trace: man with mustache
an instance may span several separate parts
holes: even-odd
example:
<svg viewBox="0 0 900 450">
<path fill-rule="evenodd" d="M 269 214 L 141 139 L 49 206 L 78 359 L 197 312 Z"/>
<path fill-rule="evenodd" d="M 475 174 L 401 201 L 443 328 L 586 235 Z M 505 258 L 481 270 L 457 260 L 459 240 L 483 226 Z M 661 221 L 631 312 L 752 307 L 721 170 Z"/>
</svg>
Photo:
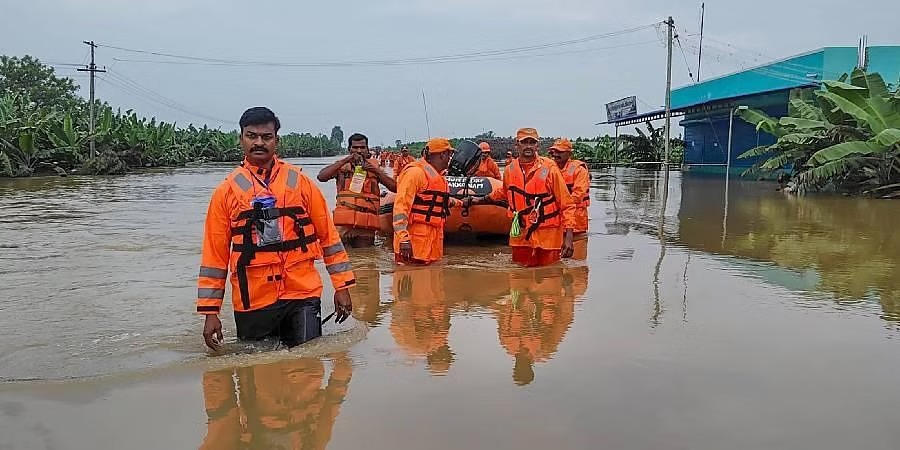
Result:
<svg viewBox="0 0 900 450">
<path fill-rule="evenodd" d="M 572 158 L 573 145 L 567 138 L 562 138 L 555 141 L 549 150 L 550 157 L 554 160 L 561 171 L 568 190 L 571 195 L 576 206 L 574 218 L 574 246 L 575 250 L 573 258 L 582 260 L 586 258 L 586 251 L 588 224 L 589 218 L 588 210 L 590 203 L 590 175 L 586 163 Z"/>
<path fill-rule="evenodd" d="M 520 228 L 519 234 L 511 230 L 509 243 L 512 248 L 512 261 L 527 267 L 544 266 L 559 261 L 560 257 L 569 258 L 573 253 L 573 234 L 575 205 L 556 162 L 538 155 L 539 135 L 535 128 L 522 128 L 517 131 L 515 147 L 519 156 L 509 162 L 503 176 L 503 188 L 494 191 L 488 196 L 465 199 L 467 203 L 475 205 L 507 200 L 509 207 L 509 215 Z"/>
<path fill-rule="evenodd" d="M 336 179 L 337 189 L 336 203 L 334 211 L 334 222 L 340 232 L 343 242 L 352 247 L 374 247 L 376 231 L 380 228 L 378 214 L 380 202 L 380 184 L 392 192 L 396 192 L 396 181 L 379 168 L 377 161 L 371 157 L 367 137 L 359 133 L 355 133 L 348 138 L 348 156 L 322 169 L 317 177 L 320 182 L 326 182 L 332 179 Z"/>
<path fill-rule="evenodd" d="M 221 311 L 228 273 L 232 273 L 233 308 L 238 338 L 244 340 L 278 339 L 289 348 L 321 336 L 321 306 L 322 280 L 313 262 L 322 257 L 334 288 L 334 304 L 338 322 L 345 320 L 353 310 L 349 289 L 356 282 L 351 265 L 322 193 L 302 169 L 276 157 L 280 122 L 272 111 L 263 106 L 246 110 L 240 119 L 240 143 L 246 159 L 216 187 L 209 204 L 205 224 L 198 285 L 197 313 L 205 316 L 203 335 L 207 346 L 218 351 L 223 343 L 222 325 L 218 315 Z"/>
</svg>

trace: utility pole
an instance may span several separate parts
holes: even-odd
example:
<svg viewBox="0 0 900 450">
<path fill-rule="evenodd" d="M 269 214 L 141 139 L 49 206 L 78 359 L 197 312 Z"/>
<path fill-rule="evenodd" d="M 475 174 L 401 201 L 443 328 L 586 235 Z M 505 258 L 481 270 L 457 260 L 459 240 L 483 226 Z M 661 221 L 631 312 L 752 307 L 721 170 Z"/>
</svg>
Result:
<svg viewBox="0 0 900 450">
<path fill-rule="evenodd" d="M 672 71 L 673 32 L 674 28 L 674 21 L 670 15 L 666 23 L 668 28 L 667 51 L 667 75 L 665 108 L 666 106 L 665 117 L 666 121 L 665 128 L 665 149 L 664 162 L 666 173 L 668 173 L 670 147 L 671 109 L 671 93 Z"/>
<path fill-rule="evenodd" d="M 700 34 L 699 41 L 698 62 L 697 79 L 697 83 L 699 83 L 700 79 L 702 60 L 702 48 L 704 28 L 705 10 L 705 3 L 701 3 L 701 13 Z"/>
<path fill-rule="evenodd" d="M 669 164 L 671 125 L 671 91 L 672 69 L 673 36 L 674 28 L 674 20 L 670 15 L 665 23 L 668 29 L 667 38 L 667 78 L 665 106 L 666 104 L 665 124 L 664 165 L 663 196 L 661 208 L 661 222 L 665 213 L 667 202 L 669 175 Z"/>
<path fill-rule="evenodd" d="M 85 72 L 90 72 L 90 102 L 89 106 L 90 114 L 90 129 L 89 133 L 90 151 L 90 158 L 96 157 L 95 144 L 95 74 L 105 72 L 107 71 L 102 69 L 97 69 L 95 62 L 95 48 L 98 46 L 92 41 L 82 41 L 85 44 L 91 47 L 91 60 L 89 65 L 85 68 L 80 68 L 76 71 Z"/>
</svg>

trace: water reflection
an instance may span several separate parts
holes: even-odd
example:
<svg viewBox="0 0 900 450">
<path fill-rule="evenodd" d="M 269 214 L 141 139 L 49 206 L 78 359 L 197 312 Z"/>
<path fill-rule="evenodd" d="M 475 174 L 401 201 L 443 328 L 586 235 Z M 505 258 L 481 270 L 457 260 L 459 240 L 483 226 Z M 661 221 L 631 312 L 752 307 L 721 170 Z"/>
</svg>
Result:
<svg viewBox="0 0 900 450">
<path fill-rule="evenodd" d="M 580 298 L 587 291 L 588 266 L 570 268 L 556 267 L 539 268 L 509 273 L 509 298 L 496 305 L 499 341 L 508 354 L 514 358 L 513 381 L 520 386 L 529 384 L 535 379 L 534 364 L 549 361 L 554 355 L 574 321 L 576 298 Z"/>
<path fill-rule="evenodd" d="M 381 294 L 380 290 L 381 276 L 380 270 L 365 265 L 353 267 L 357 282 L 352 292 L 353 308 L 353 317 L 357 320 L 365 322 L 370 325 L 377 325 L 381 324 L 383 316 L 389 309 L 389 304 L 381 304 Z"/>
<path fill-rule="evenodd" d="M 744 182 L 730 182 L 727 209 L 716 209 L 710 205 L 722 204 L 723 180 L 687 177 L 682 182 L 682 198 L 679 219 L 679 241 L 688 247 L 712 253 L 722 253 L 760 261 L 768 261 L 791 271 L 815 271 L 819 280 L 807 289 L 831 294 L 839 301 L 860 301 L 870 299 L 880 302 L 885 320 L 900 321 L 900 245 L 900 238 L 896 232 L 896 223 L 900 222 L 900 207 L 892 201 L 826 196 L 796 197 L 777 192 L 770 183 Z"/>
<path fill-rule="evenodd" d="M 333 356 L 328 380 L 323 386 L 326 370 L 325 363 L 317 358 L 304 358 L 281 361 L 277 363 L 234 368 L 208 372 L 203 375 L 203 390 L 208 423 L 206 436 L 201 445 L 200 449 L 235 449 L 239 448 L 278 449 L 324 449 L 330 440 L 333 427 L 347 392 L 353 369 L 345 352 Z"/>
<path fill-rule="evenodd" d="M 415 358 L 425 357 L 427 369 L 433 374 L 446 374 L 455 358 L 449 346 L 448 339 L 450 327 L 450 300 L 446 296 L 444 277 L 444 268 L 435 266 L 424 268 L 399 268 L 394 274 L 393 290 L 394 300 L 390 330 L 395 342 L 406 353 Z"/>
<path fill-rule="evenodd" d="M 394 273 L 392 318 L 390 328 L 394 340 L 404 353 L 415 360 L 424 360 L 426 369 L 434 375 L 446 375 L 457 356 L 450 347 L 451 318 L 456 315 L 490 316 L 496 320 L 498 343 L 513 360 L 513 381 L 519 385 L 526 385 L 534 381 L 534 364 L 546 362 L 552 358 L 574 320 L 576 301 L 582 298 L 587 289 L 589 270 L 587 266 L 557 266 L 525 269 L 516 268 L 503 271 L 433 266 L 421 268 L 400 268 Z"/>
</svg>

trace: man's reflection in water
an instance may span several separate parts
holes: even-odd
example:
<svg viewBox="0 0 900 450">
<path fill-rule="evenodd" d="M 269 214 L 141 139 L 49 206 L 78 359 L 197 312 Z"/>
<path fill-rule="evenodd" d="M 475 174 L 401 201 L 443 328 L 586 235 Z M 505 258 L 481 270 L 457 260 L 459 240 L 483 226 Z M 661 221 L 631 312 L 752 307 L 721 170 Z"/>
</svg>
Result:
<svg viewBox="0 0 900 450">
<path fill-rule="evenodd" d="M 535 378 L 534 363 L 551 360 L 574 320 L 574 312 L 575 300 L 583 295 L 587 291 L 588 266 L 572 267 L 554 266 L 515 271 L 509 274 L 509 282 L 510 292 L 508 300 L 497 305 L 498 335 L 501 344 L 508 354 L 514 357 L 513 380 L 516 384 L 522 386 L 530 384 Z"/>
<path fill-rule="evenodd" d="M 322 360 L 315 358 L 305 358 L 281 361 L 276 363 L 206 372 L 203 377 L 203 384 L 208 423 L 207 435 L 200 447 L 202 449 L 324 449 L 331 438 L 332 429 L 347 391 L 352 372 L 352 366 L 345 353 L 335 354 L 327 385 L 321 386 L 326 370 Z"/>
<path fill-rule="evenodd" d="M 381 274 L 377 268 L 363 266 L 358 268 L 354 265 L 354 272 L 357 282 L 352 290 L 353 300 L 353 315 L 355 319 L 365 322 L 371 326 L 375 326 L 380 325 L 384 314 L 390 309 L 389 304 L 381 304 L 380 280 Z"/>
<path fill-rule="evenodd" d="M 448 339 L 450 328 L 450 311 L 445 293 L 443 267 L 426 267 L 399 268 L 394 274 L 393 292 L 395 300 L 391 310 L 392 314 L 390 330 L 395 341 L 407 355 L 418 357 L 424 356 L 427 369 L 433 374 L 447 374 L 455 356 L 449 346 Z"/>
</svg>

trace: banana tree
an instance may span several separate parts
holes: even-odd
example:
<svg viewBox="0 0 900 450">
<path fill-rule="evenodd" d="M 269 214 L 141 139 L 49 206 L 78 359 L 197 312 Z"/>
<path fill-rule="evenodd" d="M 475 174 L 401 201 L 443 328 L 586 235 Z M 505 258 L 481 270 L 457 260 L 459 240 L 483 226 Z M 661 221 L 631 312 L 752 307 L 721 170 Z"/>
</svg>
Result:
<svg viewBox="0 0 900 450">
<path fill-rule="evenodd" d="M 861 132 L 855 139 L 835 144 L 816 152 L 806 164 L 812 168 L 800 176 L 801 183 L 817 184 L 836 176 L 849 175 L 864 188 L 866 193 L 876 193 L 883 196 L 900 196 L 900 188 L 894 185 L 900 181 L 900 100 L 889 91 L 881 76 L 877 74 L 867 74 L 858 68 L 851 76 L 851 83 L 836 81 L 824 81 L 825 89 L 815 94 L 834 103 L 837 109 L 855 119 Z"/>
<path fill-rule="evenodd" d="M 858 69 L 836 81 L 825 81 L 822 89 L 809 96 L 806 90 L 797 95 L 792 92 L 789 111 L 790 116 L 776 120 L 759 111 L 751 110 L 741 112 L 741 118 L 777 138 L 776 144 L 754 148 L 742 154 L 740 158 L 767 156 L 749 170 L 779 170 L 789 165 L 796 176 L 800 191 L 821 189 L 824 185 L 886 196 L 897 195 L 900 190 L 896 187 L 900 170 L 900 102 L 896 92 L 890 92 L 880 75 L 867 73 Z"/>
<path fill-rule="evenodd" d="M 0 107 L 0 147 L 12 163 L 14 175 L 28 176 L 32 175 L 45 158 L 51 154 L 53 149 L 46 145 L 46 137 L 49 129 L 58 118 L 58 113 L 43 108 L 19 96 L 5 96 Z"/>
</svg>

